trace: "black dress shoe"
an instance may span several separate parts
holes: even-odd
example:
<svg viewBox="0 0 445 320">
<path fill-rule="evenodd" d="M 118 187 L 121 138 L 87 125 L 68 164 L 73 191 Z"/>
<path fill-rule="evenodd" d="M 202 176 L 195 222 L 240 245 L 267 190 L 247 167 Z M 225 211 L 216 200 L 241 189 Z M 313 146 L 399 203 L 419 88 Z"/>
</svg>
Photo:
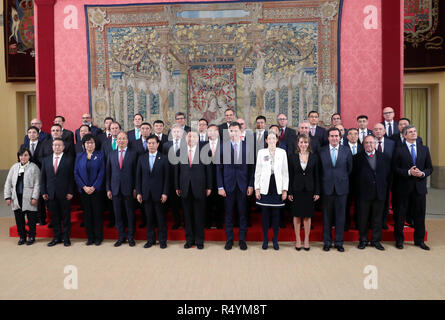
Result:
<svg viewBox="0 0 445 320">
<path fill-rule="evenodd" d="M 165 243 L 160 243 L 160 248 L 163 249 L 167 248 L 167 244 Z"/>
<path fill-rule="evenodd" d="M 144 223 L 142 223 L 137 227 L 141 228 L 141 229 L 146 227 L 146 224 Z"/>
<path fill-rule="evenodd" d="M 330 251 L 331 246 L 326 244 L 323 246 L 323 250 L 327 252 Z"/>
<path fill-rule="evenodd" d="M 402 242 L 396 242 L 396 248 L 399 249 L 403 249 L 404 247 Z"/>
<path fill-rule="evenodd" d="M 216 227 L 218 229 L 223 229 L 223 225 L 221 224 L 217 224 Z"/>
<path fill-rule="evenodd" d="M 383 230 L 388 230 L 389 228 L 387 224 L 384 224 L 382 227 Z"/>
<path fill-rule="evenodd" d="M 423 242 L 416 244 L 415 245 L 420 247 L 421 249 L 429 251 L 431 249 Z"/>
<path fill-rule="evenodd" d="M 110 221 L 108 225 L 107 224 L 107 228 L 111 228 L 115 227 L 115 223 L 111 221 Z"/>
<path fill-rule="evenodd" d="M 184 248 L 187 249 L 191 248 L 192 246 L 192 244 L 188 242 L 187 241 L 184 245 Z"/>
<path fill-rule="evenodd" d="M 53 228 L 53 227 L 52 223 L 49 223 L 48 226 L 48 228 Z"/>
<path fill-rule="evenodd" d="M 233 240 L 228 240 L 227 242 L 226 240 L 225 249 L 226 250 L 231 250 L 233 245 Z"/>
<path fill-rule="evenodd" d="M 47 224 L 46 221 L 41 221 L 40 224 L 42 226 L 46 225 Z"/>
<path fill-rule="evenodd" d="M 86 243 L 86 246 L 90 246 L 94 244 L 94 241 L 90 240 L 89 239 Z"/>
<path fill-rule="evenodd" d="M 197 244 L 197 249 L 203 250 L 202 249 L 204 248 L 204 245 L 202 244 Z"/>
<path fill-rule="evenodd" d="M 278 226 L 282 229 L 286 228 L 286 224 L 284 223 L 280 223 L 280 226 Z"/>
<path fill-rule="evenodd" d="M 26 241 L 26 245 L 31 245 L 35 242 L 35 238 L 33 237 L 29 237 L 27 243 Z"/>
<path fill-rule="evenodd" d="M 343 246 L 341 245 L 335 246 L 335 248 L 340 252 L 344 252 L 345 251 Z"/>
<path fill-rule="evenodd" d="M 85 227 L 84 221 L 83 221 L 80 223 L 80 227 Z"/>
<path fill-rule="evenodd" d="M 279 250 L 279 246 L 278 242 L 273 242 L 273 246 L 274 250 Z"/>
<path fill-rule="evenodd" d="M 136 244 L 134 240 L 135 239 L 130 239 L 128 240 L 129 244 L 130 247 L 134 247 Z"/>
<path fill-rule="evenodd" d="M 244 240 L 240 240 L 239 243 L 240 249 L 244 251 L 245 250 L 247 250 L 247 245 L 245 241 Z"/>
<path fill-rule="evenodd" d="M 366 242 L 362 241 L 360 241 L 358 246 L 359 247 L 357 248 L 362 250 L 366 248 Z"/>
<path fill-rule="evenodd" d="M 116 242 L 115 241 L 114 247 L 118 247 L 121 246 L 124 242 L 124 240 L 120 239 Z"/>
<path fill-rule="evenodd" d="M 71 241 L 68 239 L 67 239 L 62 242 L 64 242 L 64 246 L 67 247 L 71 246 Z"/>
<path fill-rule="evenodd" d="M 144 246 L 144 248 L 149 248 L 153 246 L 153 242 L 149 241 L 147 241 Z"/>
<path fill-rule="evenodd" d="M 26 239 L 22 238 L 20 238 L 18 242 L 18 245 L 23 245 L 24 243 L 25 245 Z"/>
<path fill-rule="evenodd" d="M 262 248 L 263 250 L 267 250 L 268 248 L 268 241 L 263 241 Z"/>
<path fill-rule="evenodd" d="M 47 246 L 51 247 L 56 245 L 57 244 L 62 243 L 62 240 L 53 239 L 52 241 L 47 244 Z"/>
<path fill-rule="evenodd" d="M 96 240 L 95 243 L 96 246 L 100 246 L 102 242 L 102 240 Z"/>
<path fill-rule="evenodd" d="M 384 251 L 382 250 L 386 250 L 385 249 L 380 242 L 374 242 L 373 244 L 372 242 L 372 246 L 379 250 Z"/>
<path fill-rule="evenodd" d="M 179 229 L 180 225 L 179 223 L 175 223 L 172 228 L 174 230 L 175 230 Z"/>
</svg>

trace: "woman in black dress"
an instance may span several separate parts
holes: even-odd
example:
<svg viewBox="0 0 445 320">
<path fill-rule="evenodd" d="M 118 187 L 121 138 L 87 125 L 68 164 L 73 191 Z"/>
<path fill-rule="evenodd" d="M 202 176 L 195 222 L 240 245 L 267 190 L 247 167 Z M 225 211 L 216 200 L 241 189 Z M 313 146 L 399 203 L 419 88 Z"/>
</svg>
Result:
<svg viewBox="0 0 445 320">
<path fill-rule="evenodd" d="M 288 198 L 292 203 L 292 209 L 295 234 L 296 234 L 296 244 L 295 248 L 299 251 L 301 247 L 300 228 L 302 217 L 303 219 L 305 233 L 304 244 L 304 249 L 309 252 L 309 237 L 311 226 L 311 219 L 314 214 L 314 202 L 318 200 L 320 196 L 319 161 L 318 156 L 312 153 L 310 146 L 310 138 L 305 135 L 299 135 L 297 141 L 296 152 L 289 155 L 289 181 L 290 181 Z"/>
</svg>

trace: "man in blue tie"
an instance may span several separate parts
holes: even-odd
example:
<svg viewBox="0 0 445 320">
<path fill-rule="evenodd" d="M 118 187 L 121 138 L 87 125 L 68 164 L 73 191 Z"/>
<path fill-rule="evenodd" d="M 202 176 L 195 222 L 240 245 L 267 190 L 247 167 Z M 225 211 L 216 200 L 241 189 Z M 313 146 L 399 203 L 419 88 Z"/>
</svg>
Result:
<svg viewBox="0 0 445 320">
<path fill-rule="evenodd" d="M 158 233 L 160 246 L 161 250 L 167 247 L 167 228 L 165 215 L 163 211 L 163 207 L 167 199 L 169 191 L 169 176 L 170 172 L 169 168 L 168 157 L 158 152 L 159 140 L 156 135 L 150 135 L 147 139 L 148 152 L 139 157 L 136 172 L 136 183 L 137 201 L 143 205 L 144 212 L 146 216 L 147 224 L 147 241 L 143 248 L 149 248 L 156 244 L 155 219 L 158 221 Z"/>
<path fill-rule="evenodd" d="M 406 216 L 409 211 L 412 211 L 414 223 L 414 244 L 424 250 L 429 250 L 429 247 L 424 243 L 425 231 L 425 223 L 427 183 L 427 177 L 431 175 L 433 170 L 429 148 L 418 142 L 417 131 L 415 126 L 409 125 L 403 128 L 402 132 L 405 142 L 402 146 L 398 147 L 394 153 L 392 166 L 394 173 L 394 191 L 396 195 L 397 202 L 394 214 L 395 224 L 394 233 L 396 240 L 396 248 L 403 249 L 404 236 L 403 231 Z"/>
<path fill-rule="evenodd" d="M 336 128 L 331 128 L 327 130 L 329 144 L 321 148 L 319 153 L 320 157 L 322 183 L 323 205 L 323 233 L 324 251 L 329 251 L 332 244 L 332 219 L 335 215 L 335 237 L 334 244 L 339 252 L 344 252 L 343 242 L 345 219 L 345 209 L 347 197 L 349 190 L 349 176 L 352 171 L 352 155 L 349 149 L 345 146 L 340 144 L 340 130 Z"/>
</svg>

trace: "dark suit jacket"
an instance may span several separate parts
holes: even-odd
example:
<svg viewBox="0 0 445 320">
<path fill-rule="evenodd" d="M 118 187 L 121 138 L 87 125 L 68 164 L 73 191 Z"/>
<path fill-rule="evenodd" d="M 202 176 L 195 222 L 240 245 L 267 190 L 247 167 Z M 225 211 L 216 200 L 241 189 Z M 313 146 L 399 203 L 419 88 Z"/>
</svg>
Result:
<svg viewBox="0 0 445 320">
<path fill-rule="evenodd" d="M 367 130 L 367 135 L 372 135 L 373 137 L 373 133 L 372 130 L 368 129 Z M 360 132 L 361 129 L 358 128 L 358 132 L 359 136 L 358 141 L 359 144 L 363 144 L 360 142 L 360 134 L 361 130 Z"/>
<path fill-rule="evenodd" d="M 313 153 L 309 155 L 308 162 L 305 170 L 303 170 L 300 163 L 300 159 L 299 154 L 293 153 L 289 154 L 288 167 L 289 165 L 289 187 L 288 194 L 292 195 L 299 191 L 312 191 L 316 195 L 320 195 L 320 186 L 319 163 L 319 159 L 317 155 Z"/>
<path fill-rule="evenodd" d="M 98 137 L 101 133 L 102 135 L 102 130 L 99 128 L 93 125 L 91 125 L 90 128 L 91 134 L 96 137 Z M 76 143 L 81 142 L 80 135 L 80 128 L 79 128 L 75 130 Z"/>
<path fill-rule="evenodd" d="M 395 143 L 395 147 L 396 149 L 403 146 L 404 144 L 400 138 L 400 133 L 395 135 L 394 135 L 390 137 Z M 417 144 L 423 144 L 423 141 L 421 137 L 418 137 L 416 143 Z"/>
<path fill-rule="evenodd" d="M 380 200 L 382 201 L 386 199 L 388 184 L 388 180 L 390 173 L 390 164 L 385 154 L 376 151 L 374 155 L 376 158 L 376 171 L 372 170 L 367 158 L 369 158 L 364 150 L 354 157 L 354 169 L 353 171 L 355 191 L 355 195 L 358 200 L 371 201 L 376 200 Z"/>
<path fill-rule="evenodd" d="M 320 141 L 317 137 L 313 138 L 310 137 L 310 147 L 312 151 L 314 154 L 318 154 L 319 151 L 321 147 Z M 289 155 L 293 153 L 295 153 L 296 147 L 298 140 L 299 134 L 297 134 L 297 137 L 292 145 L 288 147 L 288 151 L 287 149 Z"/>
<path fill-rule="evenodd" d="M 294 145 L 296 144 L 297 134 L 295 130 L 287 126 L 284 132 L 284 138 L 282 141 L 280 135 L 281 130 L 279 133 L 279 137 L 280 147 L 281 148 L 287 151 L 291 151 Z"/>
<path fill-rule="evenodd" d="M 38 141 L 41 142 L 42 142 L 50 138 L 52 136 L 48 133 L 43 131 L 40 131 L 38 138 Z M 29 139 L 28 135 L 25 135 L 24 138 L 24 144 L 28 144 L 29 140 Z"/>
<path fill-rule="evenodd" d="M 83 147 L 83 144 L 80 142 L 79 142 L 75 144 L 75 150 L 76 156 L 81 153 L 85 151 Z"/>
<path fill-rule="evenodd" d="M 105 174 L 105 167 L 104 156 L 102 152 L 95 150 L 92 155 L 91 160 L 87 160 L 87 153 L 83 152 L 77 155 L 75 162 L 74 171 L 74 177 L 80 193 L 83 192 L 83 186 L 93 186 L 97 190 L 101 190 L 103 185 Z M 87 162 L 90 161 L 92 165 L 92 169 L 90 172 L 90 176 L 88 176 L 87 167 Z"/>
<path fill-rule="evenodd" d="M 229 139 L 230 135 L 229 137 L 229 131 L 228 133 L 229 128 L 227 122 L 225 122 L 223 123 L 218 126 L 219 134 L 220 139 L 223 139 L 224 130 L 228 130 L 226 132 L 226 139 Z"/>
<path fill-rule="evenodd" d="M 199 143 L 196 148 L 191 167 L 187 158 L 180 161 L 175 167 L 175 190 L 181 190 L 181 198 L 188 198 L 190 191 L 195 199 L 202 199 L 206 197 L 206 189 L 212 189 L 212 171 L 210 166 L 203 164 L 200 158 L 200 152 L 205 143 Z M 184 148 L 182 151 L 187 153 L 188 148 Z"/>
<path fill-rule="evenodd" d="M 234 159 L 234 150 L 230 140 L 221 144 L 220 155 L 220 164 L 217 165 L 217 180 L 218 188 L 224 188 L 226 192 L 233 192 L 237 184 L 241 192 L 246 192 L 248 187 L 254 187 L 254 163 L 250 164 L 247 163 L 246 148 L 246 142 L 241 142 L 241 148 L 240 152 L 241 164 L 235 164 Z M 226 160 L 231 159 L 231 163 L 224 163 L 224 152 L 230 152 L 230 157 Z"/>
<path fill-rule="evenodd" d="M 41 168 L 41 164 L 42 158 L 40 158 L 40 149 L 42 148 L 43 144 L 43 142 L 39 141 L 34 151 L 34 155 L 32 157 L 31 155 L 30 161 L 36 164 L 39 168 L 39 169 Z M 20 149 L 25 148 L 29 149 L 31 153 L 31 151 L 29 139 L 28 138 L 28 142 L 21 145 L 20 148 Z"/>
<path fill-rule="evenodd" d="M 38 157 L 41 159 L 48 157 L 48 156 L 53 154 L 52 144 L 54 139 L 50 138 L 41 143 L 43 144 L 42 145 L 39 151 Z M 65 144 L 64 150 L 64 154 L 67 154 L 74 158 L 75 156 L 75 152 L 73 144 L 68 141 L 64 141 L 64 146 Z"/>
<path fill-rule="evenodd" d="M 73 175 L 74 163 L 73 157 L 68 154 L 64 153 L 59 163 L 56 174 L 54 174 L 54 169 L 53 158 L 52 154 L 47 157 L 43 159 L 42 164 L 41 172 L 40 191 L 41 195 L 47 194 L 50 200 L 65 198 L 67 194 L 73 194 L 74 188 L 74 179 Z"/>
<path fill-rule="evenodd" d="M 391 135 L 400 134 L 399 130 L 398 129 L 398 122 L 396 121 L 394 121 L 393 126 L 393 134 Z M 385 121 L 382 121 L 381 124 L 383 124 L 385 126 L 385 130 L 386 130 L 386 126 Z M 388 137 L 388 132 L 386 132 L 385 135 L 385 137 Z"/>
<path fill-rule="evenodd" d="M 149 158 L 149 154 L 148 152 L 140 156 L 138 160 L 136 175 L 136 188 L 137 194 L 141 194 L 144 201 L 150 200 L 153 201 L 160 202 L 162 194 L 168 195 L 170 186 L 170 170 L 167 156 L 164 155 L 158 151 L 153 165 L 153 169 L 150 173 Z"/>
<path fill-rule="evenodd" d="M 136 152 L 138 158 L 139 157 L 143 155 L 148 152 L 148 148 L 146 149 L 144 149 L 143 141 L 143 137 L 141 135 L 141 139 L 135 140 L 132 143 L 130 147 L 132 150 Z"/>
<path fill-rule="evenodd" d="M 63 129 L 62 132 L 62 138 L 65 142 L 69 142 L 72 145 L 74 145 L 75 141 L 74 140 L 74 136 L 73 132 L 67 129 Z"/>
<path fill-rule="evenodd" d="M 333 167 L 331 157 L 329 145 L 328 145 L 321 148 L 319 154 L 321 166 L 321 173 L 322 191 L 323 195 L 333 195 L 335 190 L 337 195 L 346 195 L 349 191 L 349 175 L 351 174 L 353 165 L 352 160 L 352 154 L 349 148 L 341 145 L 337 151 L 337 158 L 335 167 Z"/>
<path fill-rule="evenodd" d="M 168 143 L 168 135 L 164 134 L 162 134 L 162 138 L 160 140 L 158 148 L 158 152 L 163 152 L 163 146 L 167 141 Z"/>
<path fill-rule="evenodd" d="M 122 169 L 120 168 L 119 163 L 119 148 L 110 152 L 107 159 L 106 172 L 106 191 L 112 191 L 112 195 L 115 196 L 120 193 L 125 196 L 131 196 L 135 187 L 135 177 L 137 162 L 137 154 L 128 147 L 124 157 L 123 162 Z"/>
<path fill-rule="evenodd" d="M 315 136 L 312 136 L 311 132 L 309 132 L 309 136 L 312 138 L 314 137 L 318 139 L 320 143 L 320 146 L 324 146 L 328 144 L 327 131 L 325 128 L 318 126 L 316 126 L 315 132 Z"/>
<path fill-rule="evenodd" d="M 133 143 L 135 140 L 136 142 L 135 129 L 134 129 L 127 131 L 128 141 L 129 139 L 129 144 Z M 141 134 L 140 132 L 140 136 L 141 138 Z"/>
<path fill-rule="evenodd" d="M 362 145 L 357 141 L 357 150 L 356 155 L 363 151 L 364 151 L 364 149 Z M 351 152 L 352 155 L 352 151 L 350 145 L 349 147 L 349 143 L 347 139 L 344 143 L 344 147 L 345 145 Z"/>
<path fill-rule="evenodd" d="M 383 146 L 383 152 L 386 156 L 388 161 L 391 162 L 392 158 L 395 148 L 395 142 L 387 137 L 385 135 Z M 378 143 L 377 142 L 376 147 L 378 147 Z"/>
<path fill-rule="evenodd" d="M 411 153 L 407 145 L 405 144 L 395 150 L 392 162 L 392 168 L 394 172 L 394 179 L 393 190 L 398 194 L 408 194 L 415 190 L 416 190 L 418 194 L 427 194 L 427 188 L 426 184 L 427 180 L 427 177 L 431 175 L 433 170 L 429 148 L 416 142 L 417 153 L 415 166 L 421 171 L 425 173 L 425 177 L 418 178 L 408 174 L 409 169 L 414 165 L 412 160 Z"/>
<path fill-rule="evenodd" d="M 105 163 L 107 162 L 109 154 L 113 151 L 112 144 L 112 138 L 103 140 L 101 146 L 101 150 L 104 154 L 105 159 Z"/>
</svg>

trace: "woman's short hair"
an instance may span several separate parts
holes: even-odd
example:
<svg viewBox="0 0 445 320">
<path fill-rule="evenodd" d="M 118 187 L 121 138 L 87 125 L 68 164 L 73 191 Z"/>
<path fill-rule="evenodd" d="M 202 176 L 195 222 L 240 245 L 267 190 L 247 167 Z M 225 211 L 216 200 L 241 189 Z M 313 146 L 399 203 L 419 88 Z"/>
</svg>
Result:
<svg viewBox="0 0 445 320">
<path fill-rule="evenodd" d="M 31 155 L 30 150 L 26 147 L 22 147 L 18 150 L 17 154 L 17 158 L 20 163 L 20 156 L 21 156 L 26 152 L 28 152 L 28 154 L 31 158 Z"/>
<path fill-rule="evenodd" d="M 311 138 L 308 136 L 304 134 L 297 136 L 297 141 L 295 151 L 297 154 L 301 152 L 300 148 L 299 148 L 298 144 L 300 140 L 304 140 L 308 142 L 308 149 L 307 149 L 309 153 L 313 153 L 313 152 L 310 145 Z"/>
<path fill-rule="evenodd" d="M 277 133 L 273 131 L 268 131 L 268 136 L 267 134 L 266 140 L 267 142 L 267 140 L 269 136 L 269 135 L 273 135 L 275 136 L 277 140 L 276 145 L 276 147 L 279 147 L 280 145 L 280 140 Z"/>
<path fill-rule="evenodd" d="M 83 146 L 85 147 L 85 143 L 88 141 L 93 140 L 95 144 L 97 144 L 96 140 L 94 136 L 92 134 L 88 133 L 83 136 L 82 141 L 81 141 Z"/>
</svg>

